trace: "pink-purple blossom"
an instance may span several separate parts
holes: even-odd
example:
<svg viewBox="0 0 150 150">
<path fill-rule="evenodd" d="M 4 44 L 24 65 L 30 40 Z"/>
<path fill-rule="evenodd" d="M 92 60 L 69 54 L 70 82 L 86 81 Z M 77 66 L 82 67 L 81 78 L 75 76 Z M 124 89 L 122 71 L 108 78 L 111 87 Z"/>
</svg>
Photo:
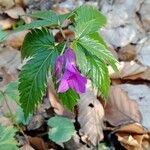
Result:
<svg viewBox="0 0 150 150">
<path fill-rule="evenodd" d="M 65 53 L 57 58 L 55 66 L 55 75 L 57 76 L 61 73 L 63 68 L 64 68 L 64 74 L 60 77 L 59 81 L 60 83 L 58 88 L 58 92 L 62 93 L 66 91 L 70 88 L 74 89 L 78 94 L 84 93 L 86 89 L 86 85 L 87 81 L 86 77 L 82 76 L 78 70 L 76 66 L 76 57 L 74 51 L 70 48 L 68 48 Z"/>
</svg>

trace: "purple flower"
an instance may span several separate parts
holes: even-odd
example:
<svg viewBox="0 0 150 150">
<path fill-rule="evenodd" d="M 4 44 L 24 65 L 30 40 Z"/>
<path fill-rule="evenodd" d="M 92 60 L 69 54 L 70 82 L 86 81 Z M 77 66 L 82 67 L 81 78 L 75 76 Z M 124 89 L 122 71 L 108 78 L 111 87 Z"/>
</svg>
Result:
<svg viewBox="0 0 150 150">
<path fill-rule="evenodd" d="M 64 56 L 63 55 L 58 57 L 57 57 L 55 65 L 55 69 L 54 70 L 56 78 L 61 72 L 64 65 Z"/>
<path fill-rule="evenodd" d="M 60 79 L 59 80 L 60 84 L 58 88 L 58 92 L 62 93 L 66 91 L 70 88 L 74 89 L 76 92 L 80 94 L 80 93 L 84 93 L 85 92 L 87 80 L 86 77 L 82 76 L 78 70 L 76 66 L 76 57 L 74 51 L 70 48 L 68 48 L 64 54 L 64 55 L 58 57 L 56 61 L 55 68 L 55 75 L 58 76 L 62 70 L 65 64 L 65 69 L 64 73 Z"/>
<path fill-rule="evenodd" d="M 60 79 L 60 86 L 59 84 L 58 92 L 62 93 L 66 91 L 70 88 L 74 89 L 78 94 L 84 93 L 85 92 L 87 80 L 86 77 L 82 76 L 75 66 L 70 64 L 68 64 L 66 69 L 63 75 Z"/>
</svg>

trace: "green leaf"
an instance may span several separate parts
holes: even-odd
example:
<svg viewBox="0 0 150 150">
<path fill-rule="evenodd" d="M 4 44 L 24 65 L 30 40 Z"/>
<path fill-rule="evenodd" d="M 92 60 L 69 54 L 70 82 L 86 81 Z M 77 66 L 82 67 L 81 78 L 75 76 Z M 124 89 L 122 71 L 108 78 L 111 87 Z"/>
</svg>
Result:
<svg viewBox="0 0 150 150">
<path fill-rule="evenodd" d="M 108 49 L 106 49 L 106 47 L 98 41 L 91 38 L 84 36 L 86 37 L 81 38 L 79 41 L 80 44 L 89 52 L 93 55 L 97 57 L 104 63 L 108 64 L 115 70 L 117 70 L 116 64 L 117 60 L 116 60 Z"/>
<path fill-rule="evenodd" d="M 91 20 L 95 20 L 96 23 L 99 23 L 99 28 L 105 25 L 106 23 L 106 17 L 98 10 L 94 7 L 89 5 L 84 5 L 80 6 L 77 10 L 76 8 L 75 14 L 76 14 L 75 18 L 76 22 L 87 22 Z"/>
<path fill-rule="evenodd" d="M 52 34 L 53 33 L 51 33 L 47 30 L 43 28 L 42 30 L 38 29 L 34 29 L 26 35 L 22 46 L 21 53 L 21 54 L 23 58 L 27 58 L 27 57 L 31 56 L 41 49 L 53 49 L 54 47 L 54 38 Z"/>
<path fill-rule="evenodd" d="M 5 90 L 5 94 L 8 98 L 9 100 L 13 100 L 18 101 L 19 100 L 19 96 L 18 85 L 18 81 L 14 81 L 10 82 L 6 87 Z"/>
<path fill-rule="evenodd" d="M 74 41 L 72 46 L 76 54 L 77 60 L 77 64 L 82 73 L 87 76 L 91 80 L 93 84 L 98 90 L 102 97 L 103 96 L 106 100 L 108 95 L 110 82 L 108 71 L 106 64 L 97 58 L 96 56 L 92 55 L 92 51 L 90 52 L 78 42 L 76 41 Z"/>
<path fill-rule="evenodd" d="M 19 86 L 20 98 L 21 108 L 22 106 L 26 119 L 27 117 L 27 116 L 35 110 L 36 105 L 40 102 L 46 91 L 47 84 L 48 68 L 52 61 L 54 56 L 56 56 L 53 54 L 57 52 L 53 50 L 55 49 L 51 49 L 52 45 L 52 42 L 47 35 L 44 35 L 49 31 L 46 32 L 42 30 L 45 34 L 39 34 L 39 37 L 41 44 L 40 48 L 35 46 L 31 45 L 31 50 L 33 47 L 34 54 L 30 53 L 32 54 L 32 56 L 26 63 L 22 68 L 21 72 L 19 76 Z M 38 35 L 33 31 L 30 37 L 34 37 Z M 37 30 L 37 32 L 42 32 L 38 30 Z M 24 39 L 28 41 L 28 38 Z M 30 46 L 27 47 L 30 49 Z M 49 46 L 49 47 L 47 46 L 48 44 Z M 43 43 L 43 48 L 42 46 Z"/>
<path fill-rule="evenodd" d="M 58 144 L 60 144 L 60 145 L 64 142 L 66 142 L 74 135 L 75 131 L 74 125 L 71 121 L 70 119 L 64 117 L 57 116 L 50 118 L 48 121 L 48 126 L 52 127 L 49 130 L 49 139 L 50 139 Z"/>
<path fill-rule="evenodd" d="M 6 36 L 7 38 L 8 33 L 5 31 L 1 30 L 1 27 L 0 30 L 0 41 L 1 43 L 4 39 L 5 41 Z"/>
<path fill-rule="evenodd" d="M 92 39 L 96 40 L 97 41 L 103 45 L 104 45 L 107 50 L 108 48 L 106 43 L 102 37 L 103 36 L 99 36 L 101 35 L 97 32 L 95 32 L 89 35 L 88 36 Z"/>
<path fill-rule="evenodd" d="M 99 29 L 99 23 L 97 22 L 94 21 L 96 20 L 92 20 L 85 22 L 81 22 L 77 23 L 77 24 L 75 28 L 76 32 L 74 33 L 76 34 L 75 37 L 76 39 L 81 38 L 86 35 L 96 31 Z"/>
<path fill-rule="evenodd" d="M 51 22 L 53 22 L 53 24 L 58 24 L 58 20 L 59 22 L 58 18 L 59 19 L 57 14 L 53 11 L 51 10 L 47 10 L 49 11 L 38 11 L 31 14 L 27 14 L 27 16 L 28 16 L 40 19 L 47 20 Z"/>
<path fill-rule="evenodd" d="M 29 115 L 27 118 L 27 120 L 25 117 L 23 111 L 21 107 L 18 107 L 18 108 L 15 115 L 16 119 L 16 123 L 19 124 L 28 125 L 29 122 L 32 116 L 33 115 Z"/>
<path fill-rule="evenodd" d="M 81 6 L 77 9 L 74 11 L 75 15 L 75 21 L 76 39 L 80 38 L 90 33 L 98 31 L 99 29 L 100 28 L 106 24 L 106 20 L 105 16 L 102 15 L 100 11 L 99 11 L 95 8 L 93 6 L 87 5 L 83 5 Z"/>
<path fill-rule="evenodd" d="M 86 75 L 88 71 L 85 70 L 86 67 L 87 69 L 87 59 L 85 54 L 84 49 L 78 42 L 79 41 L 73 41 L 72 46 L 72 47 L 76 54 L 76 58 L 79 69 L 81 70 L 84 75 Z"/>
<path fill-rule="evenodd" d="M 7 127 L 0 125 L 0 150 L 19 150 L 18 146 L 17 148 L 17 143 L 15 139 L 14 138 L 16 131 L 13 127 L 9 126 Z"/>
<path fill-rule="evenodd" d="M 107 66 L 105 65 L 107 64 L 105 64 L 99 60 L 96 59 L 98 58 L 92 59 L 95 57 L 90 54 L 87 56 L 88 61 L 87 66 L 87 71 L 89 70 L 88 74 L 87 75 L 91 80 L 93 85 L 96 87 L 103 98 L 107 99 L 109 93 L 110 81 L 108 70 Z"/>
<path fill-rule="evenodd" d="M 74 90 L 70 89 L 68 90 L 64 93 L 59 93 L 59 98 L 61 102 L 69 111 L 73 111 L 74 109 L 74 107 L 77 103 L 79 99 L 79 96 Z"/>
<path fill-rule="evenodd" d="M 1 91 L 0 92 L 0 104 L 3 100 L 3 95 Z"/>
</svg>

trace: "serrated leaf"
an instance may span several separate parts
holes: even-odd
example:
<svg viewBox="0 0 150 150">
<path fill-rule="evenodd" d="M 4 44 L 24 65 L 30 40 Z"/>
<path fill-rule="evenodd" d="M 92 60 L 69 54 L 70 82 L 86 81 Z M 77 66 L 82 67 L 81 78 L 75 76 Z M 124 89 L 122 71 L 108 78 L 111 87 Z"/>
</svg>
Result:
<svg viewBox="0 0 150 150">
<path fill-rule="evenodd" d="M 10 127 L 7 127 L 0 125 L 0 149 L 3 150 L 19 150 L 18 146 L 17 148 L 17 143 L 15 139 L 14 138 L 16 131 L 13 127 L 9 126 Z"/>
<path fill-rule="evenodd" d="M 42 49 L 53 49 L 54 47 L 54 38 L 52 34 L 53 33 L 51 33 L 47 30 L 43 28 L 42 30 L 38 29 L 34 29 L 26 35 L 22 46 L 21 53 L 22 57 L 25 58 L 29 58 L 27 57 L 31 56 L 39 50 Z"/>
<path fill-rule="evenodd" d="M 59 93 L 59 98 L 61 102 L 69 111 L 73 111 L 74 109 L 74 107 L 77 103 L 79 99 L 79 95 L 74 91 L 71 89 L 68 90 L 64 93 Z"/>
<path fill-rule="evenodd" d="M 77 23 L 75 28 L 76 32 L 74 33 L 76 33 L 75 37 L 76 39 L 81 38 L 86 35 L 96 31 L 99 29 L 99 23 L 97 22 L 94 21 L 96 20 L 92 20 L 85 22 L 81 22 Z"/>
<path fill-rule="evenodd" d="M 79 68 L 82 72 L 82 73 L 86 75 L 89 70 L 88 71 L 84 69 L 87 68 L 87 59 L 85 54 L 84 49 L 77 41 L 73 41 L 72 46 L 73 50 L 75 51 L 76 55 L 77 64 Z"/>
<path fill-rule="evenodd" d="M 52 127 L 49 130 L 49 139 L 50 139 L 58 144 L 60 144 L 60 145 L 64 142 L 66 142 L 74 135 L 75 131 L 74 125 L 71 121 L 70 119 L 64 117 L 57 116 L 50 118 L 48 121 L 48 126 Z"/>
<path fill-rule="evenodd" d="M 90 53 L 92 52 L 87 51 L 80 43 L 76 42 L 75 44 L 75 41 L 73 45 L 72 45 L 74 50 L 76 54 L 77 60 L 77 64 L 82 73 L 87 76 L 91 80 L 93 84 L 98 90 L 101 95 L 102 96 L 106 99 L 107 99 L 109 90 L 110 82 L 108 71 L 106 64 L 104 63 L 95 56 Z"/>
<path fill-rule="evenodd" d="M 102 15 L 97 9 L 92 6 L 88 5 L 82 5 L 82 6 L 78 8 L 75 12 L 75 27 L 76 33 L 75 38 L 77 39 L 81 38 L 86 35 L 91 33 L 94 32 L 98 31 L 99 29 L 100 28 L 106 24 L 106 20 L 105 16 Z"/>
<path fill-rule="evenodd" d="M 48 34 L 47 36 L 48 31 L 46 31 L 46 33 L 44 28 L 42 31 L 37 30 L 35 31 L 39 33 L 38 35 L 40 40 L 38 44 L 42 44 L 40 46 L 40 48 L 32 45 L 28 45 L 29 50 L 31 48 L 35 52 L 30 54 L 32 54 L 32 56 L 26 63 L 22 68 L 21 72 L 19 76 L 19 84 L 20 100 L 21 106 L 23 109 L 25 116 L 26 117 L 35 110 L 36 105 L 40 102 L 45 93 L 46 89 L 47 79 L 49 65 L 50 65 L 56 52 L 53 48 L 52 50 L 52 41 L 50 40 Z M 28 41 L 31 38 L 37 36 L 37 34 L 33 31 L 28 40 L 28 38 L 24 39 Z M 43 34 L 40 33 L 43 32 Z M 49 47 L 47 46 L 48 44 L 49 46 Z M 28 54 L 29 55 L 30 51 Z M 43 47 L 42 45 L 43 43 Z"/>
<path fill-rule="evenodd" d="M 79 41 L 80 44 L 89 52 L 93 55 L 97 57 L 104 63 L 108 64 L 115 70 L 117 70 L 116 63 L 117 61 L 113 56 L 110 51 L 109 52 L 107 48 L 106 50 L 106 47 L 98 41 L 93 39 L 86 36 L 82 38 Z"/>
</svg>

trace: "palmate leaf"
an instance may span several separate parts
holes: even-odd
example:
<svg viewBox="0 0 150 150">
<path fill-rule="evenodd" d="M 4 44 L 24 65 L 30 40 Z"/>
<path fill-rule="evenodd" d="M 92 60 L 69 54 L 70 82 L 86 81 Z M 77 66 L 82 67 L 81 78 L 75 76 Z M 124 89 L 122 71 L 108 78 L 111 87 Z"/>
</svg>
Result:
<svg viewBox="0 0 150 150">
<path fill-rule="evenodd" d="M 77 59 L 77 64 L 81 72 L 82 73 L 87 76 L 91 80 L 93 84 L 98 90 L 101 95 L 102 96 L 103 96 L 106 100 L 108 95 L 109 89 L 110 81 L 107 67 L 105 63 L 100 60 L 80 44 L 79 42 L 75 41 L 74 42 L 72 45 L 72 46 L 75 51 Z"/>
<path fill-rule="evenodd" d="M 69 111 L 73 111 L 74 109 L 74 107 L 77 103 L 79 99 L 79 95 L 74 91 L 71 89 L 68 90 L 64 93 L 59 93 L 59 95 L 58 95 L 61 102 Z"/>
<path fill-rule="evenodd" d="M 12 126 L 5 127 L 5 126 L 0 125 L 0 150 L 19 150 L 18 146 L 17 148 L 17 143 L 15 139 L 14 138 L 16 131 Z"/>
<path fill-rule="evenodd" d="M 25 116 L 26 117 L 35 110 L 36 105 L 40 102 L 42 98 L 45 93 L 47 84 L 47 80 L 48 70 L 49 66 L 56 56 L 57 51 L 54 50 L 54 47 L 52 50 L 52 42 L 47 35 L 48 33 L 48 31 L 46 31 L 46 33 L 44 28 L 42 31 L 36 30 L 39 34 L 38 36 L 39 40 L 40 48 L 36 47 L 36 42 L 31 44 L 31 57 L 22 68 L 21 72 L 19 76 L 19 84 L 20 100 L 21 106 L 23 109 Z M 29 39 L 27 38 L 24 39 L 28 41 L 30 40 L 30 38 L 37 36 L 37 35 L 33 30 L 32 33 L 29 37 Z M 41 34 L 41 33 L 43 30 L 43 34 Z M 49 47 L 47 46 L 44 45 L 49 45 Z M 27 47 L 30 49 L 30 46 Z M 35 44 L 35 46 L 32 45 Z M 42 46 L 43 43 L 43 48 Z M 34 55 L 33 53 L 34 50 Z M 29 55 L 30 51 L 28 54 Z M 44 40 L 44 44 L 43 42 Z"/>
<path fill-rule="evenodd" d="M 75 21 L 76 38 L 80 38 L 88 34 L 99 30 L 99 28 L 100 28 L 106 24 L 106 20 L 105 16 L 102 15 L 97 9 L 92 6 L 87 5 L 83 5 L 81 6 L 77 9 L 76 9 L 74 13 L 75 13 L 75 19 L 76 23 Z"/>
<path fill-rule="evenodd" d="M 49 139 L 50 139 L 60 145 L 64 142 L 66 142 L 73 136 L 75 132 L 75 128 L 73 123 L 72 123 L 70 119 L 64 117 L 56 116 L 51 118 L 48 121 L 48 126 L 52 128 L 49 129 Z"/>
</svg>

